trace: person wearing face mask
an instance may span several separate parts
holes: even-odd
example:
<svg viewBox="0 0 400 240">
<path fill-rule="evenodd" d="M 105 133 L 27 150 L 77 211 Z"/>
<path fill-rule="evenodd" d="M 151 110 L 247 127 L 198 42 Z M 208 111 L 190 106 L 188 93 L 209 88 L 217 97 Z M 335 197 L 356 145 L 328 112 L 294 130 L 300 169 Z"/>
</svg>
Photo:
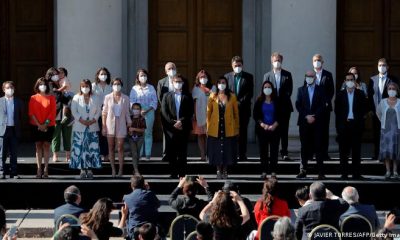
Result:
<svg viewBox="0 0 400 240">
<path fill-rule="evenodd" d="M 123 83 L 121 78 L 114 78 L 111 83 L 113 92 L 105 96 L 103 105 L 102 114 L 102 125 L 103 123 L 102 132 L 103 136 L 107 136 L 112 173 L 112 177 L 115 178 L 116 177 L 115 160 L 115 148 L 117 148 L 118 153 L 119 167 L 118 176 L 120 179 L 123 175 L 124 153 L 124 141 L 127 134 L 127 130 L 131 125 L 132 122 L 130 116 L 130 106 L 129 97 L 121 92 Z"/>
<path fill-rule="evenodd" d="M 297 93 L 296 108 L 299 114 L 298 117 L 298 122 L 301 146 L 301 156 L 300 171 L 296 178 L 305 178 L 307 175 L 308 160 L 312 159 L 314 154 L 316 155 L 318 174 L 318 179 L 325 179 L 323 170 L 322 143 L 323 134 L 321 132 L 324 125 L 324 114 L 326 110 L 326 104 L 325 95 L 322 87 L 316 84 L 316 76 L 315 71 L 306 71 L 305 78 L 306 85 L 299 88 Z"/>
<path fill-rule="evenodd" d="M 225 76 L 228 80 L 228 85 L 230 86 L 230 90 L 236 95 L 238 103 L 240 124 L 239 129 L 238 147 L 239 151 L 239 161 L 247 161 L 247 132 L 249 120 L 251 116 L 251 103 L 253 96 L 253 92 L 254 84 L 253 75 L 249 73 L 242 70 L 243 66 L 243 59 L 239 56 L 234 56 L 231 61 L 233 71 L 225 74 Z"/>
<path fill-rule="evenodd" d="M 360 71 L 357 67 L 353 66 L 355 67 L 351 67 L 348 71 L 348 73 L 352 73 L 354 75 L 355 79 L 355 85 L 357 89 L 362 90 L 365 95 L 366 98 L 368 98 L 368 90 L 367 85 L 363 80 L 362 82 Z M 342 90 L 346 89 L 346 82 L 343 82 L 341 89 Z"/>
<path fill-rule="evenodd" d="M 177 70 L 176 65 L 172 62 L 167 62 L 165 65 L 165 72 L 166 76 L 158 81 L 157 88 L 157 95 L 158 101 L 161 105 L 164 96 L 166 93 L 175 91 L 174 90 L 173 83 L 173 77 L 177 74 Z M 163 128 L 163 154 L 162 161 L 166 161 L 165 154 L 166 156 L 166 149 L 165 151 L 166 145 L 166 143 L 165 132 Z"/>
<path fill-rule="evenodd" d="M 398 84 L 398 80 L 388 74 L 389 67 L 386 59 L 381 57 L 378 61 L 377 69 L 379 73 L 371 77 L 369 82 L 368 89 L 368 97 L 370 110 L 374 113 L 376 113 L 379 103 L 380 105 L 381 100 L 388 97 L 388 93 L 387 88 L 390 81 Z M 376 115 L 377 114 L 373 114 L 373 125 L 374 147 L 374 154 L 373 159 L 378 159 L 380 151 L 379 146 L 380 148 L 380 143 L 381 123 Z"/>
<path fill-rule="evenodd" d="M 279 52 L 273 52 L 271 58 L 272 70 L 264 75 L 264 79 L 263 82 L 270 81 L 273 85 L 274 90 L 276 93 L 276 101 L 279 102 L 280 108 L 281 109 L 280 114 L 279 136 L 281 143 L 281 150 L 280 152 L 283 160 L 291 160 L 288 156 L 288 136 L 290 116 L 293 111 L 293 107 L 291 99 L 293 88 L 293 83 L 292 76 L 290 72 L 282 69 L 282 65 L 283 57 Z"/>
<path fill-rule="evenodd" d="M 96 71 L 94 83 L 93 81 L 92 86 L 92 91 L 94 96 L 96 96 L 99 106 L 103 109 L 104 97 L 112 92 L 112 88 L 110 84 L 111 80 L 111 75 L 108 69 L 104 67 L 101 67 Z M 102 121 L 102 117 L 99 117 L 98 123 L 99 125 L 99 139 L 100 155 L 103 156 L 103 161 L 105 162 L 109 161 L 108 154 L 109 156 L 107 137 L 103 136 L 102 133 L 102 128 L 103 124 Z"/>
<path fill-rule="evenodd" d="M 326 105 L 325 110 L 322 121 L 322 127 L 321 131 L 322 135 L 321 141 L 322 141 L 321 147 L 322 149 L 322 157 L 326 160 L 330 159 L 328 153 L 329 139 L 330 119 L 330 115 L 333 110 L 332 104 L 332 100 L 335 93 L 334 85 L 334 81 L 332 75 L 332 73 L 323 68 L 324 60 L 321 54 L 315 54 L 312 59 L 313 66 L 316 76 L 315 84 L 319 86 L 322 90 L 325 99 Z"/>
<path fill-rule="evenodd" d="M 185 176 L 187 157 L 187 148 L 189 135 L 192 128 L 193 104 L 193 100 L 190 94 L 184 90 L 184 85 L 185 83 L 182 76 L 179 74 L 172 77 L 173 81 L 174 91 L 166 93 L 162 99 L 161 108 L 161 120 L 165 136 L 165 142 L 166 160 L 169 161 L 171 172 L 171 178 L 176 178 Z"/>
<path fill-rule="evenodd" d="M 351 173 L 354 179 L 361 179 L 362 177 L 360 172 L 361 152 L 361 140 L 364 127 L 364 118 L 367 108 L 366 99 L 363 91 L 357 88 L 354 74 L 348 72 L 345 77 L 345 81 L 346 88 L 338 92 L 336 96 L 334 108 L 336 119 L 335 123 L 336 123 L 337 138 L 339 145 L 339 149 L 341 168 L 341 177 L 344 181 L 348 178 L 348 174 Z M 351 150 L 352 156 L 352 164 L 351 171 L 349 171 L 348 164 L 348 157 Z"/>
<path fill-rule="evenodd" d="M 0 155 L 2 159 L 0 162 L 0 177 L 4 179 L 6 178 L 6 173 L 10 173 L 10 178 L 18 179 L 19 177 L 17 173 L 17 163 L 18 143 L 21 136 L 21 127 L 23 112 L 23 105 L 22 101 L 18 98 L 14 96 L 15 88 L 14 82 L 10 81 L 5 81 L 2 85 L 3 92 L 5 93 L 4 97 L 0 97 L 0 120 L 1 118 L 0 127 Z M 9 155 L 10 161 L 10 166 L 9 170 L 6 166 L 7 155 Z"/>
<path fill-rule="evenodd" d="M 271 174 L 271 177 L 276 177 L 277 164 L 278 160 L 279 140 L 279 129 L 280 125 L 278 122 L 279 117 L 278 114 L 280 106 L 279 106 L 275 96 L 276 93 L 273 87 L 273 83 L 267 80 L 263 84 L 261 92 L 254 105 L 253 113 L 253 117 L 255 121 L 255 131 L 257 135 L 259 144 L 260 159 L 262 168 L 262 172 L 261 179 L 267 179 L 267 173 Z"/>
<path fill-rule="evenodd" d="M 207 118 L 206 122 L 207 124 L 207 153 L 210 164 L 217 167 L 217 179 L 224 179 L 228 178 L 228 166 L 234 164 L 237 156 L 237 136 L 239 133 L 239 111 L 236 96 L 230 91 L 228 80 L 222 75 L 215 84 L 218 89 L 216 93 L 212 93 L 209 98 L 207 108 Z"/>
<path fill-rule="evenodd" d="M 130 94 L 130 104 L 139 103 L 141 106 L 141 116 L 145 118 L 146 124 L 146 129 L 144 133 L 144 144 L 142 147 L 139 157 L 143 155 L 145 156 L 147 160 L 150 160 L 152 148 L 153 138 L 153 128 L 155 117 L 155 113 L 158 104 L 156 91 L 152 85 L 148 83 L 149 79 L 148 80 L 149 73 L 144 69 L 138 69 L 136 76 L 135 84 L 132 88 Z"/>
<path fill-rule="evenodd" d="M 140 173 L 138 167 L 139 160 L 140 156 L 140 152 L 143 142 L 143 133 L 145 132 L 146 128 L 146 122 L 142 115 L 141 116 L 142 108 L 140 104 L 141 103 L 133 103 L 131 107 L 132 109 L 132 123 L 130 128 L 128 128 L 128 138 L 131 150 L 133 167 L 134 171 L 132 175 L 140 175 Z"/>
<path fill-rule="evenodd" d="M 200 150 L 201 161 L 206 161 L 206 117 L 207 105 L 208 99 L 211 93 L 215 91 L 215 86 L 212 85 L 211 77 L 208 72 L 204 70 L 200 70 L 196 77 L 195 85 L 192 91 L 192 95 L 194 102 L 194 110 L 193 129 L 193 133 L 197 135 L 198 141 L 199 150 Z"/>
<path fill-rule="evenodd" d="M 47 81 L 42 77 L 37 80 L 34 87 L 35 95 L 32 95 L 29 102 L 29 117 L 32 130 L 32 136 L 35 142 L 36 148 L 37 173 L 36 178 L 48 178 L 48 168 L 50 145 L 51 139 L 52 141 L 55 126 L 56 110 L 56 100 L 54 95 L 50 94 L 49 86 Z M 42 159 L 44 159 L 44 170 L 43 172 L 42 165 Z"/>
<path fill-rule="evenodd" d="M 76 120 L 73 125 L 72 144 L 71 160 L 69 166 L 72 169 L 80 169 L 80 179 L 93 179 L 93 174 L 92 169 L 101 168 L 101 162 L 99 146 L 99 141 L 98 130 L 99 132 L 98 119 L 101 114 L 101 109 L 92 91 L 92 86 L 90 80 L 85 79 L 80 82 L 80 92 L 73 97 L 71 107 L 72 115 Z"/>
<path fill-rule="evenodd" d="M 399 179 L 398 171 L 398 167 L 400 159 L 400 99 L 398 98 L 399 88 L 397 83 L 391 82 L 386 85 L 388 98 L 382 99 L 377 108 L 376 114 L 381 123 L 380 151 L 379 156 L 379 160 L 384 162 L 386 167 L 385 179 L 390 179 L 391 177 L 396 180 Z M 393 165 L 393 169 L 391 169 L 391 165 Z"/>
</svg>

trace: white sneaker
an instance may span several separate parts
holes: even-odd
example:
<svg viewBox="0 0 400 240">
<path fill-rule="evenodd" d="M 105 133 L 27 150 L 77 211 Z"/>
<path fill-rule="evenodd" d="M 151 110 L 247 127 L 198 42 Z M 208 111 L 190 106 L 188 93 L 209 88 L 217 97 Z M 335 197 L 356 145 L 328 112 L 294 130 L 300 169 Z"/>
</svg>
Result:
<svg viewBox="0 0 400 240">
<path fill-rule="evenodd" d="M 385 177 L 384 175 L 385 179 L 389 179 L 391 176 L 391 172 L 386 172 Z"/>
</svg>

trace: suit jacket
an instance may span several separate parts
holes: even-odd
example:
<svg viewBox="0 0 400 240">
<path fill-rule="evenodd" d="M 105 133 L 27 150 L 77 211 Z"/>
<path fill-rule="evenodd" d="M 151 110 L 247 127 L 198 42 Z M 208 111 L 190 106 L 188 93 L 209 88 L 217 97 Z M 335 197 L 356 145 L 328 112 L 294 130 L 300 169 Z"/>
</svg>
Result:
<svg viewBox="0 0 400 240">
<path fill-rule="evenodd" d="M 281 76 L 279 92 L 278 96 L 276 96 L 280 106 L 286 111 L 282 112 L 283 113 L 288 113 L 293 112 L 293 107 L 291 99 L 291 97 L 293 89 L 293 83 L 292 76 L 290 72 L 283 69 L 281 69 Z M 272 82 L 273 86 L 276 92 L 277 90 L 277 85 L 274 72 L 272 71 L 271 71 L 264 74 L 263 82 L 268 81 Z"/>
<path fill-rule="evenodd" d="M 374 231 L 380 228 L 380 224 L 374 205 L 371 205 L 356 203 L 350 205 L 347 211 L 340 216 L 340 220 L 339 225 L 342 223 L 345 218 L 349 216 L 354 214 L 358 214 L 367 218 L 371 224 Z"/>
<path fill-rule="evenodd" d="M 224 121 L 225 119 L 225 137 L 231 137 L 235 136 L 239 134 L 239 112 L 236 97 L 232 92 L 230 97 L 225 106 Z M 207 132 L 208 136 L 218 137 L 218 129 L 220 118 L 219 114 L 218 95 L 217 93 L 212 93 L 209 98 L 207 106 L 207 120 L 206 118 Z"/>
<path fill-rule="evenodd" d="M 326 104 L 325 97 L 322 87 L 315 85 L 314 93 L 310 108 L 310 103 L 308 90 L 308 86 L 306 85 L 299 88 L 298 90 L 296 104 L 296 108 L 299 113 L 297 125 L 298 124 L 299 126 L 307 124 L 306 115 L 315 115 L 316 120 L 314 124 L 319 124 L 326 107 L 325 102 Z"/>
<path fill-rule="evenodd" d="M 349 103 L 346 88 L 337 93 L 335 100 L 335 105 L 336 125 L 337 133 L 339 134 L 343 133 L 347 119 L 349 111 Z M 364 117 L 366 112 L 367 106 L 366 99 L 363 91 L 358 89 L 354 89 L 353 104 L 353 114 L 355 123 L 354 125 L 360 132 L 364 126 Z"/>
<path fill-rule="evenodd" d="M 387 88 L 387 87 L 390 82 L 394 82 L 398 84 L 398 81 L 393 76 L 387 75 L 387 77 L 382 94 L 382 97 L 379 90 L 379 75 L 376 75 L 371 77 L 368 86 L 368 91 L 369 107 L 371 111 L 376 112 L 376 110 L 381 100 L 388 97 Z"/>
<path fill-rule="evenodd" d="M 239 93 L 236 97 L 238 102 L 239 112 L 240 115 L 244 114 L 245 115 L 251 116 L 251 105 L 253 94 L 254 88 L 254 84 L 253 75 L 244 71 L 241 72 L 241 77 L 239 89 Z M 225 74 L 225 76 L 228 80 L 228 84 L 231 91 L 236 94 L 235 90 L 234 77 L 235 72 L 230 72 Z"/>
<path fill-rule="evenodd" d="M 161 110 L 161 115 L 162 125 L 165 132 L 171 136 L 175 133 L 181 133 L 182 131 L 185 133 L 189 133 L 192 128 L 192 118 L 194 110 L 193 107 L 194 106 L 192 96 L 182 93 L 180 106 L 179 111 L 179 119 L 182 123 L 183 130 L 177 130 L 174 126 L 177 120 L 177 117 L 174 92 L 169 92 L 164 95 L 162 99 Z"/>
<path fill-rule="evenodd" d="M 332 75 L 332 73 L 324 69 L 322 69 L 321 79 L 320 82 L 319 86 L 323 89 L 323 92 L 325 96 L 326 106 L 326 111 L 331 111 L 333 110 L 332 103 L 332 99 L 334 95 L 335 92 L 334 87 L 334 83 Z"/>
<path fill-rule="evenodd" d="M 71 112 L 75 120 L 73 126 L 73 131 L 79 132 L 83 132 L 86 130 L 86 126 L 79 122 L 79 119 L 86 120 L 91 120 L 95 119 L 96 121 L 95 123 L 89 126 L 89 131 L 91 132 L 95 132 L 99 131 L 99 127 L 97 121 L 101 114 L 101 108 L 97 99 L 98 98 L 93 95 L 90 98 L 88 108 L 89 112 L 87 112 L 85 100 L 84 102 L 84 96 L 78 93 L 73 98 L 71 106 Z"/>
<path fill-rule="evenodd" d="M 310 233 L 313 228 L 321 224 L 328 224 L 338 228 L 339 219 L 342 214 L 348 209 L 349 205 L 345 201 L 341 199 L 337 200 L 330 200 L 328 199 L 324 201 L 313 201 L 309 204 L 298 209 L 297 218 L 295 224 L 295 230 L 297 238 L 299 240 L 301 239 L 306 240 L 308 239 L 307 234 Z"/>
<path fill-rule="evenodd" d="M 54 223 L 56 223 L 59 218 L 63 215 L 65 214 L 69 214 L 74 216 L 78 218 L 81 213 L 86 212 L 85 210 L 76 204 L 74 203 L 67 203 L 65 204 L 60 206 L 54 210 Z"/>
<path fill-rule="evenodd" d="M 14 96 L 13 98 L 14 100 L 14 115 L 13 117 L 14 119 L 15 131 L 18 139 L 19 138 L 21 137 L 21 127 L 23 112 L 23 105 L 22 101 Z M 0 136 L 4 136 L 4 135 L 6 129 L 7 121 L 7 109 L 6 96 L 5 98 L 4 96 L 0 98 Z"/>
<path fill-rule="evenodd" d="M 116 121 L 117 119 L 114 114 L 113 108 L 114 104 L 114 100 L 113 93 L 109 93 L 111 94 L 106 95 L 104 99 L 102 114 L 102 115 L 106 115 L 106 120 L 107 134 L 110 135 L 114 135 L 118 137 L 126 136 L 127 134 L 127 125 L 129 124 L 130 125 L 132 121 L 131 122 L 130 111 L 130 103 L 129 98 L 126 94 L 121 94 L 121 113 L 119 118 L 118 119 L 118 123 L 120 127 L 118 132 L 115 132 Z"/>
<path fill-rule="evenodd" d="M 167 76 L 162 79 L 159 80 L 157 86 L 157 97 L 160 104 L 162 103 L 163 96 L 167 93 L 169 92 L 169 77 Z"/>
<path fill-rule="evenodd" d="M 260 123 L 262 123 L 264 119 L 264 116 L 262 110 L 264 100 L 261 100 L 257 99 L 254 105 L 253 112 L 253 118 L 255 122 L 255 129 L 256 133 L 263 132 L 265 132 L 265 130 L 261 128 Z M 277 121 L 279 125 L 279 123 L 281 120 L 280 118 L 281 114 L 279 114 L 281 107 L 277 101 L 273 101 L 274 108 L 275 112 L 274 113 L 275 121 Z"/>
</svg>

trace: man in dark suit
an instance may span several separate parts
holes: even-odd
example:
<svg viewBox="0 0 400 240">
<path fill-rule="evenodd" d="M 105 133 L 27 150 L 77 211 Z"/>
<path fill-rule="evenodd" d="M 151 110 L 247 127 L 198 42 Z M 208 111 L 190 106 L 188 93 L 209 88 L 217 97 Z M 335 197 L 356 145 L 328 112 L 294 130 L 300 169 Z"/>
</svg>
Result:
<svg viewBox="0 0 400 240">
<path fill-rule="evenodd" d="M 379 154 L 380 140 L 381 123 L 376 114 L 376 110 L 381 100 L 388 97 L 387 90 L 387 85 L 391 82 L 399 83 L 394 77 L 388 75 L 389 67 L 385 58 L 378 59 L 378 74 L 371 77 L 369 82 L 368 89 L 368 93 L 369 107 L 373 114 L 373 122 L 374 144 L 374 154 L 373 159 L 378 159 Z"/>
<path fill-rule="evenodd" d="M 228 80 L 228 85 L 233 93 L 237 96 L 239 112 L 239 137 L 238 141 L 239 153 L 239 161 L 247 161 L 247 133 L 248 125 L 251 114 L 251 103 L 253 95 L 254 88 L 254 84 L 253 75 L 247 72 L 242 71 L 243 65 L 243 59 L 239 56 L 234 56 L 231 61 L 233 71 L 225 74 L 225 76 Z"/>
<path fill-rule="evenodd" d="M 374 205 L 370 205 L 362 204 L 359 203 L 359 195 L 357 189 L 353 187 L 349 186 L 343 189 L 342 193 L 342 197 L 349 205 L 349 209 L 340 216 L 339 225 L 342 223 L 345 218 L 354 214 L 358 214 L 368 219 L 371 224 L 373 231 L 374 232 L 379 229 L 380 225 L 380 224 Z"/>
<path fill-rule="evenodd" d="M 171 178 L 176 178 L 185 175 L 185 171 L 187 159 L 187 147 L 189 135 L 192 128 L 193 102 L 192 98 L 187 91 L 182 91 L 184 82 L 181 75 L 179 74 L 173 77 L 173 81 L 174 91 L 166 93 L 162 99 L 161 110 L 161 119 L 165 135 L 166 151 L 166 158 L 169 162 L 171 167 Z"/>
<path fill-rule="evenodd" d="M 272 82 L 274 88 L 277 94 L 276 99 L 281 109 L 278 109 L 278 113 L 281 115 L 279 125 L 279 132 L 281 144 L 281 150 L 280 152 L 283 160 L 290 160 L 288 156 L 288 138 L 289 124 L 290 116 L 293 111 L 293 107 L 291 99 L 293 88 L 293 82 L 291 73 L 281 68 L 283 57 L 280 53 L 274 52 L 271 56 L 271 63 L 273 67 L 272 70 L 264 75 L 263 82 L 268 81 Z"/>
<path fill-rule="evenodd" d="M 63 215 L 67 214 L 72 215 L 78 218 L 79 218 L 80 214 L 86 211 L 78 205 L 81 203 L 81 194 L 79 188 L 73 185 L 71 185 L 65 189 L 64 194 L 65 204 L 60 206 L 54 210 L 54 223 L 56 224 L 57 220 Z"/>
<path fill-rule="evenodd" d="M 310 196 L 312 201 L 308 204 L 298 209 L 297 218 L 295 224 L 295 231 L 297 239 L 308 240 L 308 235 L 312 230 L 315 227 L 322 224 L 328 224 L 338 228 L 339 218 L 349 207 L 347 203 L 341 199 L 336 200 L 326 199 L 326 189 L 325 185 L 321 182 L 313 182 L 310 187 Z"/>
<path fill-rule="evenodd" d="M 0 163 L 0 175 L 4 180 L 8 171 L 10 174 L 10 178 L 18 179 L 19 177 L 17 173 L 17 164 L 18 142 L 21 136 L 21 127 L 23 111 L 23 105 L 22 101 L 18 98 L 14 96 L 15 84 L 11 81 L 7 81 L 3 83 L 2 88 L 5 95 L 4 97 L 0 98 L 0 152 L 2 159 Z M 8 155 L 10 158 L 10 169 L 6 169 L 6 161 Z"/>
<path fill-rule="evenodd" d="M 157 88 L 157 95 L 158 101 L 161 105 L 164 94 L 169 92 L 174 91 L 172 80 L 172 78 L 176 75 L 177 71 L 176 66 L 173 62 L 167 62 L 165 65 L 165 72 L 166 76 L 158 81 Z M 165 161 L 165 150 L 166 146 L 165 139 L 165 131 L 163 134 L 163 151 L 162 155 L 163 155 L 162 161 Z"/>
<path fill-rule="evenodd" d="M 309 70 L 305 75 L 306 84 L 298 89 L 296 104 L 296 108 L 299 113 L 298 122 L 301 145 L 301 157 L 300 172 L 297 176 L 297 178 L 302 178 L 306 177 L 306 173 L 308 160 L 311 160 L 315 152 L 318 168 L 318 179 L 324 179 L 322 154 L 321 147 L 322 138 L 321 129 L 323 124 L 325 107 L 325 96 L 321 87 L 315 84 L 316 79 L 315 72 Z"/>
<path fill-rule="evenodd" d="M 338 138 L 342 178 L 343 179 L 347 179 L 348 171 L 348 156 L 351 149 L 352 157 L 352 174 L 354 179 L 361 179 L 362 177 L 360 173 L 361 149 L 361 139 L 364 126 L 364 118 L 366 111 L 366 99 L 363 92 L 355 87 L 355 76 L 351 73 L 346 73 L 345 80 L 346 88 L 337 93 L 335 101 L 336 127 Z"/>
<path fill-rule="evenodd" d="M 316 84 L 322 88 L 324 95 L 326 103 L 326 107 L 324 112 L 321 131 L 322 135 L 321 141 L 322 155 L 323 159 L 328 160 L 329 158 L 328 152 L 329 140 L 330 117 L 330 113 L 331 113 L 333 109 L 332 104 L 332 100 L 335 92 L 334 87 L 334 83 L 332 73 L 324 69 L 323 68 L 324 61 L 322 55 L 318 54 L 315 54 L 312 59 L 313 63 L 314 70 L 316 74 Z"/>
</svg>

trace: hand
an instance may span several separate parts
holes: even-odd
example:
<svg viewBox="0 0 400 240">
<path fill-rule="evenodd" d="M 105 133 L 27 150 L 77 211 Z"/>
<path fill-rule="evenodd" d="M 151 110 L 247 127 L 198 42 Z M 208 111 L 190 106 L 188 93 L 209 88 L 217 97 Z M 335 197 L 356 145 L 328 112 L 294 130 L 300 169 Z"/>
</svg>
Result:
<svg viewBox="0 0 400 240">
<path fill-rule="evenodd" d="M 238 193 L 234 191 L 230 191 L 230 196 L 232 197 L 233 201 L 237 202 L 242 200 L 242 199 Z"/>
<path fill-rule="evenodd" d="M 146 180 L 144 183 L 144 186 L 146 190 L 150 190 L 150 186 L 148 182 Z"/>
<path fill-rule="evenodd" d="M 147 111 L 143 110 L 141 112 L 141 116 L 145 117 L 145 116 L 147 113 Z"/>
<path fill-rule="evenodd" d="M 179 188 L 183 188 L 183 186 L 185 182 L 185 178 L 184 177 L 180 177 L 180 178 L 178 186 Z"/>
<path fill-rule="evenodd" d="M 218 196 L 222 191 L 220 190 L 216 192 L 215 193 L 213 198 L 211 202 L 212 203 L 214 203 L 216 200 Z"/>
<path fill-rule="evenodd" d="M 125 202 L 124 204 L 121 208 L 121 212 L 122 216 L 127 216 L 128 214 L 128 207 Z"/>
<path fill-rule="evenodd" d="M 102 131 L 102 135 L 105 136 L 107 135 L 107 131 L 106 127 L 103 127 Z"/>
<path fill-rule="evenodd" d="M 182 122 L 179 120 L 177 121 L 176 122 L 174 125 L 175 128 L 179 130 L 182 130 Z"/>
<path fill-rule="evenodd" d="M 384 224 L 384 228 L 390 230 L 394 228 L 395 227 L 395 223 L 394 222 L 396 217 L 395 214 L 390 214 L 388 215 L 387 216 Z"/>
<path fill-rule="evenodd" d="M 81 231 L 82 235 L 89 237 L 91 239 L 98 239 L 98 238 L 93 230 L 86 225 L 82 224 L 81 227 Z"/>
<path fill-rule="evenodd" d="M 131 127 L 128 128 L 129 132 L 134 132 L 135 130 L 135 128 Z"/>
<path fill-rule="evenodd" d="M 273 131 L 276 129 L 276 125 L 270 125 L 268 128 L 268 130 Z"/>
<path fill-rule="evenodd" d="M 306 118 L 308 123 L 311 124 L 315 122 L 315 115 L 307 115 Z"/>
<path fill-rule="evenodd" d="M 207 188 L 209 186 L 207 182 L 203 176 L 200 176 L 196 179 L 197 181 L 203 188 Z"/>
<path fill-rule="evenodd" d="M 269 127 L 269 125 L 262 123 L 260 125 L 263 129 L 267 131 Z"/>
<path fill-rule="evenodd" d="M 3 237 L 3 240 L 17 240 L 17 234 L 16 234 L 10 238 L 9 236 L 9 232 L 7 231 Z"/>
</svg>

